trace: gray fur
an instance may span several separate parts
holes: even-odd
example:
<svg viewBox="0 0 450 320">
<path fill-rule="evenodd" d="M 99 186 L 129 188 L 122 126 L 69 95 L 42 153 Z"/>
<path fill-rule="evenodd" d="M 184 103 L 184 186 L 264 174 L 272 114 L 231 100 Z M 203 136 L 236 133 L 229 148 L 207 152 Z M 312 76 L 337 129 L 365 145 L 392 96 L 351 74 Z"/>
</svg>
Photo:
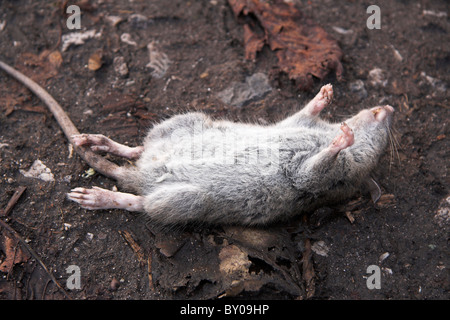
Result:
<svg viewBox="0 0 450 320">
<path fill-rule="evenodd" d="M 324 151 L 340 131 L 339 126 L 301 112 L 276 124 L 264 126 L 213 120 L 203 113 L 190 113 L 176 116 L 154 127 L 148 134 L 144 143 L 144 151 L 134 168 L 127 169 L 121 182 L 145 197 L 144 207 L 149 220 L 163 224 L 184 224 L 188 222 L 198 222 L 224 224 L 262 225 L 276 221 L 288 219 L 297 214 L 311 210 L 326 203 L 340 200 L 354 193 L 375 166 L 388 141 L 388 130 L 390 118 L 381 124 L 359 123 L 358 115 L 348 120 L 348 125 L 353 124 L 355 143 L 335 156 L 330 156 Z"/>
</svg>

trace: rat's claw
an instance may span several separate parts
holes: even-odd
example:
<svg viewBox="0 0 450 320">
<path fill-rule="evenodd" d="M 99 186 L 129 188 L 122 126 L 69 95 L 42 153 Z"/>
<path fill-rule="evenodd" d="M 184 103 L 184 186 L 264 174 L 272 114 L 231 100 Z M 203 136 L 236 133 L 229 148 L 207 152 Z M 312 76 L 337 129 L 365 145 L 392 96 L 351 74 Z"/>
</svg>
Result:
<svg viewBox="0 0 450 320">
<path fill-rule="evenodd" d="M 70 193 L 67 194 L 68 199 L 69 199 L 78 203 L 84 208 L 90 210 L 97 209 L 95 205 L 96 201 L 95 196 L 94 196 L 90 193 L 90 189 L 89 189 L 78 187 L 79 188 L 72 189 Z"/>
</svg>

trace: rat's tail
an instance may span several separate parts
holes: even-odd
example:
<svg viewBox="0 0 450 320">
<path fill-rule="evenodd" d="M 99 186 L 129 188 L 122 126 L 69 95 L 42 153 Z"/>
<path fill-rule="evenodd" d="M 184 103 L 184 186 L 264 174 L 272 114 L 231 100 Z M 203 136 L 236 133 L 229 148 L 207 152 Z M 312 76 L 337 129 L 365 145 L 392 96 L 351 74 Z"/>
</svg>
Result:
<svg viewBox="0 0 450 320">
<path fill-rule="evenodd" d="M 105 159 L 87 148 L 75 146 L 73 143 L 72 136 L 80 134 L 78 130 L 62 108 L 54 98 L 44 89 L 35 82 L 20 72 L 16 70 L 0 60 L 0 68 L 16 79 L 28 88 L 46 104 L 57 121 L 70 143 L 72 143 L 77 153 L 92 167 L 97 171 L 106 176 L 116 179 L 118 179 L 122 170 L 119 166 Z"/>
</svg>

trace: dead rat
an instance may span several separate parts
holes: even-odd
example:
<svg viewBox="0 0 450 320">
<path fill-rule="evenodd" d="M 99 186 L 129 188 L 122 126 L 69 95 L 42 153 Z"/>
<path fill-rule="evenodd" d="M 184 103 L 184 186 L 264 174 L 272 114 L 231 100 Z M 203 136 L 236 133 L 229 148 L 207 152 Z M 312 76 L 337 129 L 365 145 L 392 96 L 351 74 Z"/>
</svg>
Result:
<svg viewBox="0 0 450 320">
<path fill-rule="evenodd" d="M 387 105 L 364 110 L 340 124 L 333 124 L 319 118 L 319 114 L 332 100 L 333 90 L 330 84 L 323 86 L 318 94 L 299 112 L 275 124 L 261 125 L 215 120 L 204 114 L 195 112 L 175 116 L 154 126 L 148 133 L 142 147 L 130 147 L 117 143 L 102 135 L 90 134 L 79 134 L 71 121 L 53 98 L 33 81 L 0 61 L 0 67 L 28 87 L 44 101 L 56 118 L 69 140 L 83 159 L 96 170 L 117 180 L 122 187 L 133 190 L 136 194 L 111 191 L 96 187 L 90 189 L 79 187 L 68 193 L 67 197 L 89 210 L 117 208 L 146 213 L 146 217 L 156 224 L 165 225 L 183 225 L 189 223 L 264 225 L 289 218 L 327 204 L 344 200 L 368 182 L 375 194 L 379 193 L 379 189 L 369 175 L 389 142 L 393 108 Z M 136 166 L 120 167 L 97 155 L 94 151 L 104 151 L 136 161 Z"/>
</svg>

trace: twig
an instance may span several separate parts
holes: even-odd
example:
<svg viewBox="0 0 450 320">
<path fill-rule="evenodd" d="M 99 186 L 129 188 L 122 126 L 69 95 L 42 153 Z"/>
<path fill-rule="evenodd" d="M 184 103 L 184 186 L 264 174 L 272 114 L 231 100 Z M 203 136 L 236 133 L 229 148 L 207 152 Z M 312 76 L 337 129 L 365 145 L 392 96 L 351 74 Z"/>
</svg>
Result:
<svg viewBox="0 0 450 320">
<path fill-rule="evenodd" d="M 12 196 L 4 210 L 0 210 L 0 216 L 8 216 L 10 212 L 17 202 L 23 193 L 27 188 L 28 187 L 23 186 L 19 186 L 21 187 L 17 188 L 13 196 Z"/>
<path fill-rule="evenodd" d="M 38 262 L 54 283 L 55 285 L 61 289 L 64 295 L 67 299 L 72 300 L 71 298 L 64 289 L 58 282 L 54 276 L 49 271 L 45 265 L 36 253 L 23 239 L 14 229 L 2 220 L 0 220 L 0 226 L 1 226 L 7 230 L 19 241 Z"/>
<path fill-rule="evenodd" d="M 148 273 L 149 287 L 152 292 L 154 292 L 154 287 L 152 273 L 152 265 L 151 267 L 152 261 L 152 257 L 151 253 L 150 253 L 147 260 L 148 266 Z"/>
<path fill-rule="evenodd" d="M 129 231 L 123 230 L 124 231 L 118 230 L 119 233 L 130 246 L 135 253 L 140 263 L 145 263 L 145 255 L 143 250 L 137 243 L 133 238 L 133 237 Z"/>
<path fill-rule="evenodd" d="M 303 268 L 303 280 L 305 281 L 306 285 L 306 290 L 307 294 L 306 298 L 308 298 L 308 299 L 313 297 L 315 292 L 315 282 L 314 280 L 315 274 L 312 261 L 312 254 L 311 243 L 309 238 L 308 238 L 306 239 L 305 240 L 305 248 L 303 252 L 302 264 Z"/>
</svg>

